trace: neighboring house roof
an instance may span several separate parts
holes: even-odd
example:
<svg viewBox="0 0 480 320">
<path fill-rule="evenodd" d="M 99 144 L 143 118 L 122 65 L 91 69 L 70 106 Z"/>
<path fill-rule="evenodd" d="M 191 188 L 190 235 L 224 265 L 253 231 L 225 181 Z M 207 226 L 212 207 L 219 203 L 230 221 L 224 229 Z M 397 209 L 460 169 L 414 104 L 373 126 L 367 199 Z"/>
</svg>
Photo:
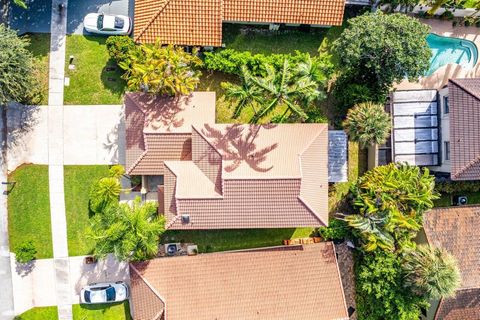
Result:
<svg viewBox="0 0 480 320">
<path fill-rule="evenodd" d="M 134 37 L 135 41 L 146 43 L 154 43 L 157 39 L 163 44 L 169 44 L 195 46 L 221 46 L 222 42 L 222 0 L 135 0 L 135 13 L 134 20 L 135 24 L 134 33 Z"/>
<path fill-rule="evenodd" d="M 480 206 L 466 206 L 464 207 L 455 207 L 434 209 L 426 213 L 424 220 L 424 228 L 429 244 L 435 247 L 440 247 L 445 249 L 453 255 L 458 261 L 462 279 L 461 286 L 455 298 L 443 299 L 437 311 L 436 319 L 460 319 L 464 320 L 473 319 L 477 319 L 480 312 L 480 300 L 478 299 L 480 288 L 480 235 L 477 228 L 480 224 Z M 468 317 L 467 314 L 474 314 L 476 317 Z"/>
<path fill-rule="evenodd" d="M 472 78 L 470 79 L 450 79 L 448 84 L 449 92 L 450 122 L 451 167 L 451 180 L 480 180 L 480 85 L 480 78 Z"/>
<path fill-rule="evenodd" d="M 201 124 L 215 121 L 215 92 L 194 92 L 190 96 L 176 97 L 158 97 L 140 93 L 125 93 L 126 148 L 126 167 L 127 174 L 138 175 L 156 175 L 163 174 L 163 160 L 191 160 L 191 124 Z"/>
<path fill-rule="evenodd" d="M 147 320 L 157 319 L 149 315 L 164 314 L 166 320 L 203 319 L 286 319 L 318 320 L 327 319 L 348 319 L 346 304 L 334 249 L 333 243 L 326 242 L 318 244 L 267 248 L 251 250 L 154 259 L 146 262 L 131 264 L 132 292 L 131 296 L 135 319 Z M 157 303 L 145 303 L 153 300 L 150 292 L 157 292 Z"/>
<path fill-rule="evenodd" d="M 135 0 L 135 20 L 134 40 L 141 42 L 152 43 L 159 39 L 161 43 L 194 46 L 222 46 L 222 21 L 231 22 L 281 23 L 322 25 L 326 26 L 342 24 L 345 1 L 341 0 Z"/>
</svg>

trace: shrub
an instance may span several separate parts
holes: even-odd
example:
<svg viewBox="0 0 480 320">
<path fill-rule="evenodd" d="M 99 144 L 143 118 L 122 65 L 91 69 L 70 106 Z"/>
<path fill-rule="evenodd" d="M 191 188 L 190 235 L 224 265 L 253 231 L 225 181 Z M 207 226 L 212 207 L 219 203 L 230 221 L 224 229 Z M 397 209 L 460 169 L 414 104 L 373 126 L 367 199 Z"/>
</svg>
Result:
<svg viewBox="0 0 480 320">
<path fill-rule="evenodd" d="M 17 262 L 22 263 L 27 263 L 35 259 L 35 254 L 36 256 L 37 251 L 34 244 L 33 245 L 33 241 L 29 240 L 31 241 L 26 241 L 19 245 L 15 250 L 15 254 Z"/>
<path fill-rule="evenodd" d="M 111 36 L 106 40 L 106 44 L 110 57 L 116 60 L 117 63 L 123 61 L 127 59 L 129 55 L 129 51 L 135 48 L 135 43 L 130 37 L 126 36 Z"/>
<path fill-rule="evenodd" d="M 349 233 L 349 230 L 347 225 L 344 221 L 340 220 L 333 218 L 335 219 L 330 219 L 328 227 L 320 227 L 319 229 L 319 233 L 322 238 L 326 240 L 341 240 L 346 238 Z"/>
<path fill-rule="evenodd" d="M 206 69 L 231 74 L 241 74 L 241 66 L 246 66 L 253 76 L 264 76 L 266 72 L 265 65 L 273 65 L 277 70 L 282 68 L 285 58 L 292 67 L 307 60 L 308 53 L 304 53 L 297 51 L 293 54 L 273 54 L 269 55 L 259 54 L 253 54 L 248 51 L 237 51 L 233 49 L 227 49 L 219 51 L 204 53 L 204 64 Z M 324 55 L 311 59 L 321 65 L 322 70 L 326 76 L 330 76 L 333 72 L 333 65 L 330 61 L 328 56 Z"/>
<path fill-rule="evenodd" d="M 453 20 L 454 18 L 454 16 L 452 12 L 448 10 L 444 11 L 440 16 L 440 19 L 447 20 Z"/>
<path fill-rule="evenodd" d="M 373 144 L 380 144 L 384 143 L 390 135 L 391 125 L 390 115 L 384 111 L 383 105 L 371 103 L 372 102 L 366 102 L 355 105 L 355 107 L 349 110 L 346 118 L 343 124 L 344 127 L 351 140 L 359 143 L 362 148 L 365 148 Z"/>
<path fill-rule="evenodd" d="M 115 178 L 119 179 L 125 172 L 125 170 L 123 166 L 121 165 L 114 165 L 109 168 L 109 176 Z"/>
<path fill-rule="evenodd" d="M 469 193 L 480 192 L 480 181 L 459 181 L 443 180 L 439 180 L 441 181 L 436 181 L 435 188 L 436 191 L 443 194 L 452 194 Z"/>
<path fill-rule="evenodd" d="M 107 177 L 100 179 L 97 183 L 93 184 L 90 192 L 90 208 L 92 212 L 97 213 L 104 212 L 107 208 L 112 206 L 118 203 L 118 199 L 121 189 L 119 181 L 117 178 Z"/>
<path fill-rule="evenodd" d="M 428 308 L 428 302 L 423 298 L 410 293 L 412 292 L 403 286 L 403 276 L 401 266 L 402 261 L 400 257 L 394 253 L 377 250 L 367 254 L 360 254 L 356 256 L 355 263 L 356 300 L 357 306 L 358 318 L 366 320 L 408 320 L 420 318 L 421 308 Z"/>
</svg>

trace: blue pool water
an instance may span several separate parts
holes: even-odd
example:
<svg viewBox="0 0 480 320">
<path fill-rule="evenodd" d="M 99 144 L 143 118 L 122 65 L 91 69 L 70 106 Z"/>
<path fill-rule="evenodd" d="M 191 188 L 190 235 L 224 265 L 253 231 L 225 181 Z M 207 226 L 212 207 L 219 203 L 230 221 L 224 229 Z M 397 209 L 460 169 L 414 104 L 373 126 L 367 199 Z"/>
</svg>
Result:
<svg viewBox="0 0 480 320">
<path fill-rule="evenodd" d="M 445 37 L 434 34 L 429 34 L 427 37 L 427 42 L 432 52 L 432 56 L 430 60 L 430 67 L 426 75 L 430 75 L 439 68 L 447 64 L 455 63 L 460 65 L 467 70 L 472 68 L 477 63 L 478 55 L 478 50 L 476 46 L 472 41 L 449 37 Z"/>
</svg>

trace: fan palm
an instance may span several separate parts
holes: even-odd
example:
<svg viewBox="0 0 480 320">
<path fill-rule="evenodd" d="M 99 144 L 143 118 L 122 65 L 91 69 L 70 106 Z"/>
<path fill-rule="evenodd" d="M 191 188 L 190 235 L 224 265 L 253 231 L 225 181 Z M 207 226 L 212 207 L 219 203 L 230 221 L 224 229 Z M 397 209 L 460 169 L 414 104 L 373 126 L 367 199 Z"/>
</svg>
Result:
<svg viewBox="0 0 480 320">
<path fill-rule="evenodd" d="M 454 296 L 456 290 L 460 284 L 460 273 L 455 258 L 445 250 L 437 248 L 433 248 L 425 245 L 421 245 L 415 250 L 410 250 L 405 253 L 402 266 L 405 276 L 405 286 L 411 288 L 413 292 L 428 299 L 436 299 Z"/>
<path fill-rule="evenodd" d="M 89 238 L 95 241 L 94 255 L 102 259 L 112 252 L 120 261 L 142 261 L 154 257 L 158 251 L 158 243 L 160 235 L 164 232 L 164 228 L 165 220 L 163 216 L 158 216 L 155 203 L 151 202 L 142 203 L 138 196 L 131 205 L 127 204 L 121 204 L 118 206 L 108 208 L 104 214 L 94 216 L 89 230 L 87 234 Z"/>
<path fill-rule="evenodd" d="M 255 107 L 255 103 L 261 101 L 262 94 L 258 86 L 255 85 L 253 78 L 251 74 L 246 66 L 242 66 L 240 75 L 241 81 L 241 85 L 238 85 L 230 83 L 222 83 L 221 86 L 225 90 L 225 94 L 226 98 L 232 101 L 235 101 L 236 103 L 235 109 L 232 118 L 237 119 L 243 110 L 248 106 L 252 107 L 254 114 L 258 113 Z"/>
<path fill-rule="evenodd" d="M 263 118 L 278 108 L 282 107 L 286 109 L 278 122 L 282 122 L 288 114 L 293 114 L 302 119 L 308 118 L 302 107 L 318 98 L 320 94 L 317 83 L 308 77 L 303 77 L 299 75 L 298 67 L 294 71 L 290 66 L 288 60 L 284 60 L 283 66 L 280 70 L 276 70 L 273 66 L 267 64 L 266 69 L 267 77 L 254 78 L 254 83 L 265 92 L 266 102 L 255 115 L 251 120 L 252 123 L 256 123 Z"/>
</svg>

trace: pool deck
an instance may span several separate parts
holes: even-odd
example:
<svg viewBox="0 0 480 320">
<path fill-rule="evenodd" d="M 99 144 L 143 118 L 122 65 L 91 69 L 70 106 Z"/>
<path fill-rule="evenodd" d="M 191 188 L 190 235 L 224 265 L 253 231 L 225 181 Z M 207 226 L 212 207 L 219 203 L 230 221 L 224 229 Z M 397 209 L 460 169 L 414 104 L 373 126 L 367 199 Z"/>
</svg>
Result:
<svg viewBox="0 0 480 320">
<path fill-rule="evenodd" d="M 480 77 L 480 57 L 476 64 L 472 69 L 468 70 L 463 69 L 460 65 L 454 64 L 449 64 L 440 68 L 430 76 L 426 77 L 420 78 L 419 82 L 410 82 L 405 80 L 398 84 L 394 85 L 396 90 L 432 89 L 439 89 L 446 85 L 449 78 L 471 78 Z M 452 22 L 435 19 L 419 19 L 424 23 L 431 26 L 431 32 L 438 35 L 452 37 L 469 40 L 475 43 L 480 53 L 480 29 L 474 26 L 468 27 L 452 27 Z"/>
</svg>

